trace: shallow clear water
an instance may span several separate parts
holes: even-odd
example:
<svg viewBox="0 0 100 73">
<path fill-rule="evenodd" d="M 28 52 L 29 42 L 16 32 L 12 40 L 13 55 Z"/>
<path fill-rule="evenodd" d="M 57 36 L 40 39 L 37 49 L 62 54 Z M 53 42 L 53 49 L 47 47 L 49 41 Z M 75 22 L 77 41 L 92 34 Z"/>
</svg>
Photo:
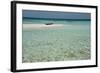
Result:
<svg viewBox="0 0 100 73">
<path fill-rule="evenodd" d="M 27 19 L 29 20 L 23 20 L 23 25 L 28 24 L 43 24 L 48 22 L 52 22 L 56 24 L 63 24 L 64 26 L 63 28 L 59 28 L 37 29 L 33 29 L 27 30 L 23 29 L 23 34 L 22 38 L 23 43 L 21 44 L 23 44 L 22 53 L 22 62 L 26 63 L 30 62 L 28 63 L 35 62 L 44 62 L 55 61 L 59 61 L 76 60 L 85 60 L 90 59 L 90 21 L 76 21 L 60 20 L 56 21 L 58 20 L 33 20 Z"/>
</svg>

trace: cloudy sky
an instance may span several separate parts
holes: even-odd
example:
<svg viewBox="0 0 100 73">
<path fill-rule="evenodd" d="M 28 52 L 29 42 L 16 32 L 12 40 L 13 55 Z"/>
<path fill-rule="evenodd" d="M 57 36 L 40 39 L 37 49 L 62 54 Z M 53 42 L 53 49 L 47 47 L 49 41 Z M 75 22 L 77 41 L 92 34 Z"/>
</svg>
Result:
<svg viewBox="0 0 100 73">
<path fill-rule="evenodd" d="M 31 10 L 23 10 L 23 14 L 22 12 L 23 17 L 28 18 L 41 18 L 54 19 L 90 19 L 91 17 L 90 13 L 86 13 L 72 12 L 65 12 L 51 11 L 45 11 Z"/>
</svg>

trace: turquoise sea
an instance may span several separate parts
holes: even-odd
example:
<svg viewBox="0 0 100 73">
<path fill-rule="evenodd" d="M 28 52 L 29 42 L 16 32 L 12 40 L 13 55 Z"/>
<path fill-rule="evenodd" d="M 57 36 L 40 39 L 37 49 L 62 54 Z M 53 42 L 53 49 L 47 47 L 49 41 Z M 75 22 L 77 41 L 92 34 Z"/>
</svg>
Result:
<svg viewBox="0 0 100 73">
<path fill-rule="evenodd" d="M 91 54 L 90 54 L 91 52 L 90 45 L 91 47 L 90 42 L 91 42 L 90 37 L 91 39 L 90 34 L 90 28 L 91 24 L 89 20 L 52 20 L 46 19 L 48 20 L 42 19 L 44 20 L 40 19 L 23 19 L 23 25 L 34 24 L 32 25 L 36 24 L 34 25 L 43 24 L 45 25 L 45 23 L 53 23 L 57 25 L 57 24 L 61 24 L 65 27 L 61 28 L 56 28 L 40 29 L 34 29 L 26 30 L 28 29 L 23 29 L 22 34 L 23 32 L 22 39 L 22 47 L 23 45 L 22 52 L 22 62 L 24 63 L 41 62 L 59 61 L 63 61 L 76 60 L 86 60 L 91 59 Z"/>
</svg>

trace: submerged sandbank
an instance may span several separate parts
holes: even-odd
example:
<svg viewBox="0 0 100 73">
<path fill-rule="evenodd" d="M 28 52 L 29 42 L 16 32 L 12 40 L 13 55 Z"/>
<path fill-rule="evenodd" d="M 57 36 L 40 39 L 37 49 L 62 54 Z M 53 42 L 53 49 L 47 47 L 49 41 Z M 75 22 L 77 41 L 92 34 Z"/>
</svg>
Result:
<svg viewBox="0 0 100 73">
<path fill-rule="evenodd" d="M 49 28 L 61 28 L 65 26 L 62 24 L 55 24 L 51 25 L 39 24 L 23 24 L 23 29 L 36 29 Z"/>
</svg>

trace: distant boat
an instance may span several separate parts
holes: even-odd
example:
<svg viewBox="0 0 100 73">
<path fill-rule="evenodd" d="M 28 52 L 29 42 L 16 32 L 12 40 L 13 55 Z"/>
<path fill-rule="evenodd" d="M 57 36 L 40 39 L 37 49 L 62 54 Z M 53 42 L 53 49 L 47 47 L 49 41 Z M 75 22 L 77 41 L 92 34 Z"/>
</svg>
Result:
<svg viewBox="0 0 100 73">
<path fill-rule="evenodd" d="M 53 25 L 53 23 L 47 23 L 44 25 Z"/>
</svg>

